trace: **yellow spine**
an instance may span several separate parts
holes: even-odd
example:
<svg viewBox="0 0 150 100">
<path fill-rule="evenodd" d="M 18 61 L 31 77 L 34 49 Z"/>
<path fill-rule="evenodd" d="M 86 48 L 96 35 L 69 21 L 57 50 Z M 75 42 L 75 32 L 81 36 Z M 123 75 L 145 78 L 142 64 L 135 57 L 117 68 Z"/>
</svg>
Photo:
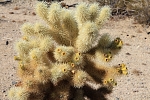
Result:
<svg viewBox="0 0 150 100">
<path fill-rule="evenodd" d="M 89 20 L 90 19 L 90 15 L 88 9 L 88 5 L 86 3 L 82 3 L 78 5 L 76 10 L 75 17 L 76 20 L 78 24 L 78 29 L 80 30 L 85 22 Z"/>
<path fill-rule="evenodd" d="M 40 82 L 37 81 L 34 77 L 35 76 L 30 76 L 32 75 L 29 76 L 25 78 L 24 79 L 22 83 L 22 87 L 24 87 L 28 92 L 35 93 L 33 92 L 39 93 L 40 91 L 40 87 L 39 89 Z"/>
<path fill-rule="evenodd" d="M 83 25 L 85 26 L 79 31 L 79 34 L 76 41 L 76 48 L 77 48 L 79 52 L 83 53 L 84 52 L 85 53 L 91 49 L 92 48 L 96 46 L 97 45 L 98 37 L 99 39 L 98 34 L 99 36 L 98 31 L 98 30 L 94 23 L 92 22 L 87 22 Z"/>
<path fill-rule="evenodd" d="M 50 81 L 50 68 L 49 70 L 48 66 L 39 66 L 35 69 L 34 73 L 34 77 L 39 83 L 43 83 L 44 84 Z"/>
<path fill-rule="evenodd" d="M 100 29 L 104 23 L 104 22 L 108 20 L 108 19 L 111 15 L 111 8 L 109 6 L 106 6 L 102 7 L 99 14 L 97 20 L 96 18 L 96 22 L 95 22 L 98 28 Z"/>
<path fill-rule="evenodd" d="M 22 61 L 27 62 L 28 62 L 29 58 L 28 56 L 29 52 L 32 48 L 32 46 L 29 42 L 22 40 L 21 40 L 17 42 L 15 46 L 17 47 L 15 47 L 16 51 L 18 51 L 20 59 L 22 59 Z"/>
<path fill-rule="evenodd" d="M 24 34 L 26 36 L 30 36 L 31 34 L 31 37 L 34 33 L 35 34 L 33 25 L 29 23 L 26 23 L 22 25 L 21 30 Z"/>
<path fill-rule="evenodd" d="M 78 52 L 79 53 L 74 53 L 72 57 L 72 60 L 71 61 L 75 64 L 73 65 L 82 67 L 84 66 L 84 62 L 83 55 L 82 54 Z"/>
<path fill-rule="evenodd" d="M 95 22 L 96 18 L 97 18 L 100 10 L 99 8 L 99 4 L 97 3 L 93 3 L 95 4 L 91 4 L 89 8 L 90 20 L 94 22 Z"/>
<path fill-rule="evenodd" d="M 66 63 L 59 63 L 61 64 L 55 63 L 57 64 L 54 64 L 52 68 L 50 70 L 51 74 L 51 78 L 50 76 L 51 82 L 55 85 L 59 84 L 57 83 L 60 82 L 62 80 L 66 79 L 68 75 L 69 76 L 70 76 L 72 67 L 70 67 L 72 66 Z"/>
<path fill-rule="evenodd" d="M 108 49 L 104 49 L 106 48 L 102 49 L 97 49 L 95 52 L 95 59 L 100 60 L 106 62 L 112 61 L 111 60 L 113 56 L 110 50 Z"/>
<path fill-rule="evenodd" d="M 87 73 L 81 70 L 77 70 L 74 75 L 73 78 L 73 83 L 74 87 L 79 88 L 83 87 L 84 86 L 87 79 Z"/>
<path fill-rule="evenodd" d="M 48 14 L 48 9 L 46 5 L 46 3 L 45 5 L 42 1 L 40 4 L 39 2 L 36 6 L 36 13 L 43 19 L 48 22 L 47 18 Z"/>
<path fill-rule="evenodd" d="M 41 52 L 46 53 L 54 50 L 56 46 L 56 43 L 53 39 L 53 38 L 47 36 L 40 39 L 41 40 L 40 47 L 39 47 L 41 51 Z"/>
<path fill-rule="evenodd" d="M 42 36 L 40 37 L 50 35 L 52 32 L 49 28 L 39 23 L 35 23 L 34 25 L 34 29 L 35 33 L 37 36 Z"/>
<path fill-rule="evenodd" d="M 74 13 L 69 10 L 65 9 L 63 9 L 61 19 L 61 24 L 64 31 L 64 36 L 65 34 L 66 38 L 69 38 L 71 42 L 73 42 L 74 42 L 76 37 L 77 37 L 78 33 L 77 24 L 74 18 L 73 14 Z M 74 43 L 72 43 L 70 43 L 72 44 Z"/>
<path fill-rule="evenodd" d="M 54 57 L 57 61 L 62 62 L 66 62 L 71 61 L 72 55 L 73 57 L 74 49 L 74 48 L 70 46 L 71 47 L 67 46 L 69 47 L 63 46 L 59 46 L 55 48 L 57 49 L 54 50 Z"/>
<path fill-rule="evenodd" d="M 60 20 L 61 12 L 61 8 L 60 4 L 55 2 L 56 3 L 52 3 L 49 9 L 48 14 L 48 20 L 50 24 L 49 24 L 51 29 L 54 31 L 59 32 L 63 29 L 61 29 Z"/>
<path fill-rule="evenodd" d="M 30 93 L 26 91 L 25 88 L 19 87 L 12 87 L 8 92 L 8 94 L 9 100 L 28 100 L 30 94 L 28 94 Z"/>
</svg>

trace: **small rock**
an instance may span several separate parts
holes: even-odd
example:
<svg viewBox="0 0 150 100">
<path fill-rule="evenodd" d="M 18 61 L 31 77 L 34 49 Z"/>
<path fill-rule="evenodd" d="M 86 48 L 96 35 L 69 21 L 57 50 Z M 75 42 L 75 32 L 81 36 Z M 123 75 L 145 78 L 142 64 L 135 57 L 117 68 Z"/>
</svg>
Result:
<svg viewBox="0 0 150 100">
<path fill-rule="evenodd" d="M 131 38 L 135 37 L 137 36 L 132 35 Z"/>
<path fill-rule="evenodd" d="M 142 63 L 142 65 L 146 65 L 148 64 Z"/>
<path fill-rule="evenodd" d="M 27 15 L 26 11 L 23 15 Z"/>
<path fill-rule="evenodd" d="M 2 18 L 7 18 L 4 16 L 2 16 Z"/>
<path fill-rule="evenodd" d="M 6 45 L 10 44 L 8 43 L 10 42 L 6 41 Z"/>
<path fill-rule="evenodd" d="M 127 43 L 124 45 L 130 46 L 132 46 L 128 43 Z"/>
<path fill-rule="evenodd" d="M 126 53 L 126 55 L 132 55 L 130 53 Z"/>
<path fill-rule="evenodd" d="M 141 75 L 143 73 L 140 71 L 135 69 L 131 72 L 137 76 Z"/>
<path fill-rule="evenodd" d="M 120 100 L 117 96 L 116 99 L 116 100 Z"/>
<path fill-rule="evenodd" d="M 19 10 L 20 8 L 19 7 L 15 7 L 14 10 Z"/>
<path fill-rule="evenodd" d="M 12 85 L 14 85 L 18 83 L 16 81 L 12 81 Z"/>
<path fill-rule="evenodd" d="M 147 32 L 148 36 L 150 33 L 150 32 Z"/>
<path fill-rule="evenodd" d="M 14 12 L 9 12 L 9 14 L 14 14 Z"/>
<path fill-rule="evenodd" d="M 138 90 L 134 90 L 133 92 L 140 92 Z"/>
<path fill-rule="evenodd" d="M 35 16 L 37 14 L 35 12 L 31 12 L 33 13 L 31 14 Z"/>
<path fill-rule="evenodd" d="M 14 20 L 12 20 L 12 22 L 17 22 Z"/>
<path fill-rule="evenodd" d="M 141 33 L 143 32 L 139 29 L 138 28 L 137 33 Z"/>
<path fill-rule="evenodd" d="M 5 93 L 7 91 L 3 90 L 2 93 Z"/>
</svg>

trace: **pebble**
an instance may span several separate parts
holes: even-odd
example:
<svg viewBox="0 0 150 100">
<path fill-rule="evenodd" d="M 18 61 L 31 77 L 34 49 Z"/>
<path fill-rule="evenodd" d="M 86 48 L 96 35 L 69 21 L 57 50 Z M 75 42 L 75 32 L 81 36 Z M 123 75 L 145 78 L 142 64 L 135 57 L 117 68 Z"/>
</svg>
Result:
<svg viewBox="0 0 150 100">
<path fill-rule="evenodd" d="M 142 32 L 140 29 L 136 31 L 139 33 L 143 33 Z"/>
<path fill-rule="evenodd" d="M 14 7 L 14 10 L 19 10 L 21 8 L 18 7 Z"/>
<path fill-rule="evenodd" d="M 9 12 L 9 14 L 14 14 L 14 12 Z"/>
<path fill-rule="evenodd" d="M 16 81 L 12 81 L 12 85 L 14 85 L 18 83 Z"/>
<path fill-rule="evenodd" d="M 2 18 L 7 18 L 4 16 L 2 16 Z"/>
<path fill-rule="evenodd" d="M 131 44 L 127 43 L 124 45 L 131 46 Z"/>
<path fill-rule="evenodd" d="M 136 37 L 135 35 L 132 35 L 131 38 Z"/>
<path fill-rule="evenodd" d="M 130 53 L 126 53 L 126 55 L 132 55 Z"/>
<path fill-rule="evenodd" d="M 37 14 L 35 12 L 31 12 L 33 13 L 31 14 L 35 16 Z"/>
<path fill-rule="evenodd" d="M 134 90 L 133 92 L 140 92 L 138 90 Z"/>
<path fill-rule="evenodd" d="M 116 99 L 116 100 L 120 100 L 117 96 Z"/>
<path fill-rule="evenodd" d="M 26 11 L 23 15 L 27 15 Z"/>
<path fill-rule="evenodd" d="M 12 22 L 17 22 L 14 20 L 12 20 Z"/>
<path fill-rule="evenodd" d="M 7 91 L 3 90 L 2 93 L 5 93 Z"/>
<path fill-rule="evenodd" d="M 10 44 L 8 43 L 10 42 L 6 41 L 6 45 Z"/>
<path fill-rule="evenodd" d="M 146 65 L 148 64 L 142 63 L 142 65 Z"/>
</svg>

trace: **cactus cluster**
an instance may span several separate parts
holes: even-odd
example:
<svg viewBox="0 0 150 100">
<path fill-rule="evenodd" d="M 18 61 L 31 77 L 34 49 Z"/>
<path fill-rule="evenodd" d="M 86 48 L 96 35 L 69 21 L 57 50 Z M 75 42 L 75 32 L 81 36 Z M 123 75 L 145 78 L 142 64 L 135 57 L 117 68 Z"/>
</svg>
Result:
<svg viewBox="0 0 150 100">
<path fill-rule="evenodd" d="M 85 86 L 98 92 L 99 89 L 104 87 L 110 90 L 117 85 L 115 78 L 120 75 L 127 75 L 127 67 L 123 64 L 116 65 L 111 67 L 106 65 L 113 57 L 121 49 L 123 44 L 122 40 L 118 37 L 113 40 L 110 38 L 109 34 L 100 34 L 99 31 L 111 15 L 111 10 L 109 6 L 99 7 L 98 3 L 89 4 L 85 3 L 81 3 L 77 5 L 75 10 L 66 9 L 61 7 L 60 3 L 54 2 L 49 6 L 48 6 L 42 2 L 39 2 L 36 7 L 36 13 L 46 22 L 46 26 L 40 23 L 30 24 L 32 23 L 26 23 L 22 25 L 21 30 L 23 34 L 22 38 L 16 43 L 16 49 L 19 54 L 13 58 L 18 61 L 18 66 L 17 71 L 21 82 L 17 85 L 11 88 L 8 93 L 10 100 L 71 100 L 69 99 L 78 100 L 84 100 L 85 92 L 89 89 L 84 90 Z M 99 100 L 98 98 L 93 100 Z"/>
</svg>

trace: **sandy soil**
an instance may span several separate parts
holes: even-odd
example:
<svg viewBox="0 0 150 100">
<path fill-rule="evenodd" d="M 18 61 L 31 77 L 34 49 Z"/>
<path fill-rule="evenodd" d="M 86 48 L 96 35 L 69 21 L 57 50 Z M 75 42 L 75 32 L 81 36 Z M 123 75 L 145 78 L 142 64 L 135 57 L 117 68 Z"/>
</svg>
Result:
<svg viewBox="0 0 150 100">
<path fill-rule="evenodd" d="M 118 85 L 114 88 L 112 93 L 107 95 L 108 100 L 150 100 L 150 34 L 146 33 L 150 32 L 150 28 L 141 26 L 140 24 L 135 23 L 135 21 L 131 18 L 126 18 L 120 19 L 116 17 L 107 22 L 105 26 L 100 30 L 100 33 L 109 33 L 112 37 L 116 37 L 119 36 L 124 42 L 124 44 L 123 48 L 119 54 L 115 56 L 111 63 L 109 64 L 114 65 L 121 63 L 125 63 L 128 68 L 129 72 L 130 73 L 126 76 L 119 77 L 117 80 L 118 81 Z M 21 36 L 20 27 L 23 23 L 28 22 L 34 23 L 40 20 L 38 16 L 36 14 L 34 8 L 36 1 L 29 2 L 29 0 L 24 1 L 20 0 L 20 1 L 13 3 L 6 4 L 4 5 L 0 4 L 0 100 L 8 100 L 7 97 L 7 92 L 15 83 L 19 81 L 19 79 L 16 74 L 17 63 L 13 58 L 16 53 L 14 49 L 14 45 L 15 43 L 20 37 Z M 63 1 L 69 4 L 71 4 L 81 1 L 82 0 L 74 0 L 72 1 L 68 0 Z"/>
</svg>

